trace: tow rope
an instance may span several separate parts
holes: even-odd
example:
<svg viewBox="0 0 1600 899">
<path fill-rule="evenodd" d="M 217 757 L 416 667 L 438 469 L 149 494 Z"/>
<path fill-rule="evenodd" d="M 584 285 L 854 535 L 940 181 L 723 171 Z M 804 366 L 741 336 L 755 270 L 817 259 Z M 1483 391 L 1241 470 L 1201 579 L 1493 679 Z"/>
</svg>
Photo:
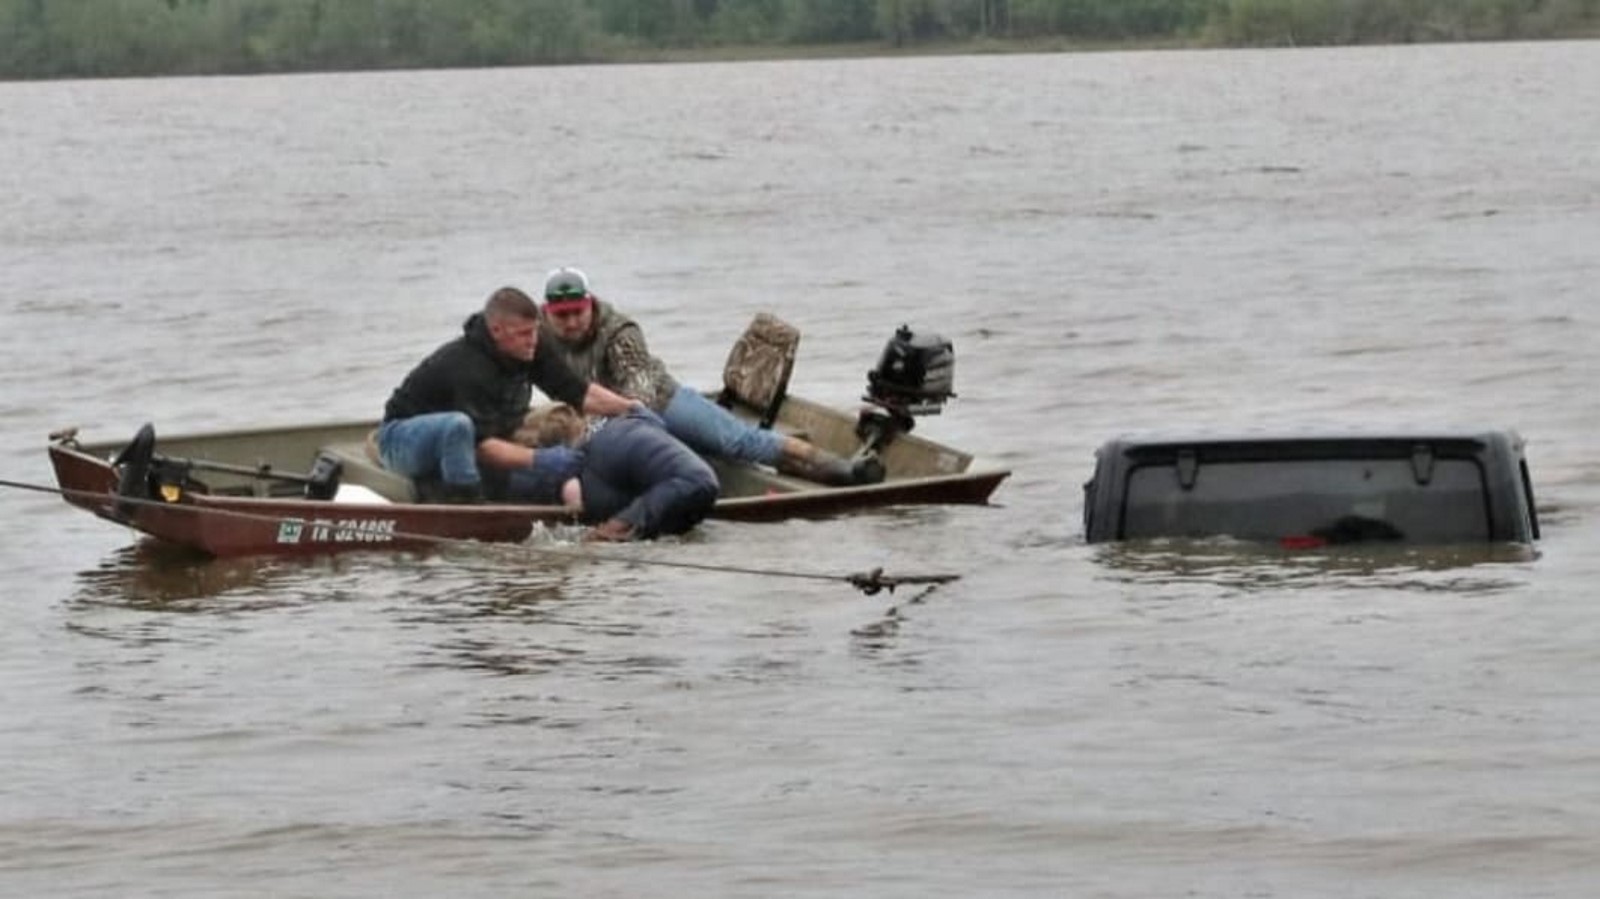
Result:
<svg viewBox="0 0 1600 899">
<path fill-rule="evenodd" d="M 888 575 L 881 566 L 865 572 L 846 574 L 814 572 L 674 560 L 616 556 L 585 549 L 576 549 L 518 543 L 516 548 L 554 556 L 712 572 L 847 583 L 869 596 L 885 591 L 892 593 L 900 586 L 926 585 L 926 589 L 911 601 L 916 602 L 941 585 L 959 580 L 959 574 Z M 59 496 L 65 499 L 105 500 L 128 506 L 170 506 L 161 500 L 132 497 L 55 487 L 0 478 L 0 487 Z M 512 544 L 498 543 L 412 532 L 394 531 L 394 537 L 446 546 L 510 549 Z M 253 521 L 273 522 L 279 519 L 275 516 L 229 509 L 190 505 L 191 511 Z"/>
</svg>

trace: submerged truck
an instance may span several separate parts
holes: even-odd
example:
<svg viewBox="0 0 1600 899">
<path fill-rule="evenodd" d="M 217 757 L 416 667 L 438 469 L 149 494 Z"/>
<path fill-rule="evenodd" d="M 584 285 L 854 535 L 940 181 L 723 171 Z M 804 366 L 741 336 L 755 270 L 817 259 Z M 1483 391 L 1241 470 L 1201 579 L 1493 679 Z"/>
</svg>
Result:
<svg viewBox="0 0 1600 899">
<path fill-rule="evenodd" d="M 1487 428 L 1378 433 L 1336 432 L 1210 434 L 1201 432 L 1118 436 L 1099 447 L 1093 476 L 1084 486 L 1083 529 L 1088 543 L 1171 538 L 1227 537 L 1299 547 L 1375 542 L 1434 544 L 1529 542 L 1539 539 L 1539 526 L 1523 440 L 1514 430 Z"/>
</svg>

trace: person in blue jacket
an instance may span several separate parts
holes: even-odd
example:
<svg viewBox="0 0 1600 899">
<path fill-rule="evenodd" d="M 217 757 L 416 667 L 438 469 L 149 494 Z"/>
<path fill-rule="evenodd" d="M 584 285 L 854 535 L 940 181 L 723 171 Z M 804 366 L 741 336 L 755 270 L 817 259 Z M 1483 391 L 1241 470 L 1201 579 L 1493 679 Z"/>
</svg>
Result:
<svg viewBox="0 0 1600 899">
<path fill-rule="evenodd" d="M 574 475 L 526 470 L 512 474 L 510 494 L 525 501 L 563 504 L 580 511 L 582 521 L 594 525 L 586 540 L 632 540 L 685 532 L 703 520 L 713 509 L 720 487 L 714 471 L 706 461 L 668 433 L 659 417 L 644 408 L 634 408 L 622 417 L 602 418 L 589 423 L 567 404 L 559 403 L 533 410 L 515 438 L 536 447 L 535 453 L 570 446 L 582 453 L 582 465 Z"/>
</svg>

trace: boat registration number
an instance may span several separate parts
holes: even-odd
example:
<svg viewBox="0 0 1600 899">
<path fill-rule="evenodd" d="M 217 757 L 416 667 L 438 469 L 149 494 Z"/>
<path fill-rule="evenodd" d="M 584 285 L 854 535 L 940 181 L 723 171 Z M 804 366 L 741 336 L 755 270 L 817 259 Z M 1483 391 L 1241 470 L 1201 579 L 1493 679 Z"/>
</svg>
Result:
<svg viewBox="0 0 1600 899">
<path fill-rule="evenodd" d="M 371 543 L 393 541 L 397 522 L 392 519 L 315 519 L 309 520 L 285 519 L 280 522 L 276 541 L 281 544 L 366 542 Z"/>
</svg>

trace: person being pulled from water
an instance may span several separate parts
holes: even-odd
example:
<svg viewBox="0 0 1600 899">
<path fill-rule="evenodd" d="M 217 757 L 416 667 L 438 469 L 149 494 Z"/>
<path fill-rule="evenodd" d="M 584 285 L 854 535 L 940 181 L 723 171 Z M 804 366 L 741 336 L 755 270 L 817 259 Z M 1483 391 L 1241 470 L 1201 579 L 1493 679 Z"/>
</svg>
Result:
<svg viewBox="0 0 1600 899">
<path fill-rule="evenodd" d="M 523 423 L 535 385 L 548 396 L 595 414 L 621 416 L 640 404 L 575 374 L 556 353 L 539 353 L 539 307 L 526 293 L 513 287 L 504 287 L 491 294 L 482 310 L 466 319 L 462 335 L 440 346 L 407 374 L 389 398 L 375 440 L 382 466 L 415 480 L 422 501 L 468 503 L 492 499 L 512 499 L 513 475 L 520 472 L 530 481 L 559 483 L 575 475 L 584 463 L 581 453 L 562 445 L 538 451 L 510 439 Z"/>
<path fill-rule="evenodd" d="M 768 465 L 784 473 L 835 486 L 872 483 L 883 480 L 883 468 L 876 460 L 862 459 L 854 463 L 803 440 L 746 423 L 690 387 L 679 384 L 649 351 L 640 326 L 609 303 L 592 294 L 586 274 L 576 268 L 564 267 L 551 271 L 546 277 L 543 328 L 549 343 L 575 372 L 624 395 L 638 399 L 662 417 L 669 432 L 699 453 Z"/>
<path fill-rule="evenodd" d="M 621 417 L 601 418 L 589 422 L 568 404 L 556 403 L 533 409 L 513 438 L 542 452 L 562 448 L 581 450 L 584 461 L 577 475 L 560 480 L 517 473 L 512 476 L 513 491 L 542 502 L 557 501 L 580 512 L 582 522 L 595 526 L 586 539 L 611 540 L 644 539 L 687 531 L 710 514 L 719 493 L 718 479 L 706 461 L 670 435 L 655 414 L 639 406 Z"/>
</svg>

